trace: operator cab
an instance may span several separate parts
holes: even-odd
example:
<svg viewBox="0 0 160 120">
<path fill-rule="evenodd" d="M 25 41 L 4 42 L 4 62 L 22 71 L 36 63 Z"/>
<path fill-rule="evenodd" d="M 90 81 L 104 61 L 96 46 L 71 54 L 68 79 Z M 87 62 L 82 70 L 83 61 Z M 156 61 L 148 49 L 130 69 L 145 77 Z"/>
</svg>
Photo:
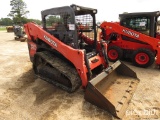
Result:
<svg viewBox="0 0 160 120">
<path fill-rule="evenodd" d="M 158 25 L 158 20 L 160 19 L 159 15 L 160 17 L 160 11 L 155 11 L 157 12 L 147 12 L 129 13 L 121 14 L 119 15 L 120 21 L 120 25 L 128 28 L 142 33 L 152 37 L 156 37 L 157 39 L 158 35 L 160 40 L 160 37 L 158 33 L 160 29 L 159 29 L 160 27 Z"/>
<path fill-rule="evenodd" d="M 96 9 L 88 8 L 80 6 L 73 4 L 74 5 L 55 8 L 50 9 L 42 11 L 42 17 L 43 29 L 45 30 L 64 43 L 76 49 L 85 49 L 87 53 L 93 51 L 93 49 L 96 50 L 97 35 L 96 26 L 95 15 L 97 12 L 97 10 Z M 93 43 L 89 45 L 88 43 L 83 40 L 83 38 L 93 40 Z M 83 37 L 82 35 L 83 33 Z"/>
</svg>

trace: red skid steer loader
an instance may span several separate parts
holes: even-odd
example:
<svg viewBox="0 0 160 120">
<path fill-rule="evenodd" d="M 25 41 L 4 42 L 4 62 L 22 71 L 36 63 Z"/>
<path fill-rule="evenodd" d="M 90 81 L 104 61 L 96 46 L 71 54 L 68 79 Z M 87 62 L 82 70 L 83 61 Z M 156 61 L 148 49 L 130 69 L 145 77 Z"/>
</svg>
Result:
<svg viewBox="0 0 160 120">
<path fill-rule="evenodd" d="M 108 52 L 107 50 L 108 55 L 108 59 L 113 62 L 117 61 L 118 59 L 129 58 L 130 58 L 135 66 L 144 67 L 148 67 L 153 64 L 156 59 L 156 65 L 160 66 L 160 34 L 158 31 L 158 19 L 160 15 L 160 11 L 155 11 L 157 12 L 145 12 L 133 13 L 121 14 L 119 15 L 120 21 L 119 23 L 113 22 L 103 22 L 100 26 L 102 30 L 101 36 L 100 39 L 107 41 L 108 45 Z"/>
<path fill-rule="evenodd" d="M 131 98 L 138 84 L 139 80 L 135 72 L 119 61 L 110 66 L 109 66 L 107 57 L 106 52 L 106 44 L 101 41 L 97 41 L 96 20 L 95 16 L 98 10 L 89 8 L 76 5 L 70 5 L 72 6 L 67 6 L 49 9 L 45 10 L 41 12 L 42 16 L 42 22 L 43 28 L 34 23 L 28 23 L 24 25 L 25 31 L 28 37 L 28 44 L 30 59 L 33 64 L 33 68 L 36 75 L 42 79 L 47 81 L 69 92 L 73 92 L 81 86 L 85 89 L 85 94 L 84 98 L 89 102 L 109 112 L 113 115 L 118 118 L 122 118 L 128 105 Z"/>
</svg>

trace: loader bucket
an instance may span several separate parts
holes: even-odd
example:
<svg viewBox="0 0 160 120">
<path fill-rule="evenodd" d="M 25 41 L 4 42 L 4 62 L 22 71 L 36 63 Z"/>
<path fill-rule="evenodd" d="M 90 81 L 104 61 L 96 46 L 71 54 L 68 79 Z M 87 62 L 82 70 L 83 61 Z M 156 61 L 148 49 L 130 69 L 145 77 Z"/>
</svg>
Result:
<svg viewBox="0 0 160 120">
<path fill-rule="evenodd" d="M 85 91 L 85 95 L 84 98 L 89 102 L 105 110 L 106 110 L 114 116 L 118 118 L 122 118 L 123 117 L 125 113 L 129 103 L 136 88 L 139 82 L 139 80 L 137 77 L 136 73 L 124 64 L 119 61 L 118 61 L 109 67 L 103 72 L 98 75 L 90 81 L 89 81 Z"/>
</svg>

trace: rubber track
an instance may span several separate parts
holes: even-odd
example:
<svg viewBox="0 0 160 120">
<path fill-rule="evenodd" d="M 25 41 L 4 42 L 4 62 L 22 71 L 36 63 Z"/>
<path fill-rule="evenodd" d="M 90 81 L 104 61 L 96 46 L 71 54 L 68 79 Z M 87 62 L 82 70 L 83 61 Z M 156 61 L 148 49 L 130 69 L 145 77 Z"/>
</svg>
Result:
<svg viewBox="0 0 160 120">
<path fill-rule="evenodd" d="M 69 79 L 72 85 L 72 88 L 68 88 L 68 87 L 55 81 L 54 82 L 54 77 L 53 80 L 51 80 L 45 77 L 39 76 L 43 79 L 59 87 L 60 87 L 68 92 L 73 92 L 80 87 L 81 83 L 81 80 L 77 71 L 77 70 L 66 62 L 65 62 L 61 59 L 50 53 L 46 51 L 42 51 L 44 52 L 37 52 L 37 54 L 35 55 L 37 55 L 47 62 L 49 64 L 54 68 L 60 72 L 62 74 Z"/>
</svg>

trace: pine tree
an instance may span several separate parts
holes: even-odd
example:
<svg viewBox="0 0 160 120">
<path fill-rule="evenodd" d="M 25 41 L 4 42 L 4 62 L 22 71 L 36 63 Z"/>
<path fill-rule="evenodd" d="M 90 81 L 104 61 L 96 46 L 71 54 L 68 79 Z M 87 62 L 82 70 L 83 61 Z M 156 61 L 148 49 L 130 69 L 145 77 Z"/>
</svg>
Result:
<svg viewBox="0 0 160 120">
<path fill-rule="evenodd" d="M 10 3 L 11 8 L 12 6 L 10 13 L 7 15 L 13 18 L 13 20 L 15 23 L 22 22 L 22 20 L 25 16 L 28 12 L 29 13 L 30 12 L 26 10 L 27 8 L 27 7 L 26 3 L 22 0 L 11 0 Z"/>
</svg>

